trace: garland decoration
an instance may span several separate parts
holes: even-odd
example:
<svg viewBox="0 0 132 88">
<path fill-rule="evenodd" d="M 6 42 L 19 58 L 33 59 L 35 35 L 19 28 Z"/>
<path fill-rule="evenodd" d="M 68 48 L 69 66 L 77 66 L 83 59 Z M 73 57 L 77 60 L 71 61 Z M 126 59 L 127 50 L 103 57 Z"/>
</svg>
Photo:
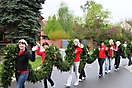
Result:
<svg viewBox="0 0 132 88">
<path fill-rule="evenodd" d="M 80 62 L 79 69 L 79 73 L 81 73 L 81 71 L 85 68 L 86 62 L 87 64 L 88 59 L 90 59 L 89 53 L 89 49 L 88 45 L 84 44 L 83 52 L 80 54 Z"/>
<path fill-rule="evenodd" d="M 11 84 L 12 79 L 15 69 L 15 60 L 18 54 L 17 51 L 18 53 L 18 48 L 17 44 L 10 44 L 6 45 L 6 47 L 4 49 L 4 53 L 3 57 L 4 59 L 2 63 L 2 70 L 0 74 L 1 78 L 1 86 L 4 88 L 8 88 Z"/>
<path fill-rule="evenodd" d="M 65 51 L 66 55 L 65 55 L 64 59 L 62 58 L 59 48 L 58 48 L 54 45 L 49 46 L 46 50 L 46 54 L 44 64 L 41 65 L 39 69 L 33 69 L 30 63 L 29 66 L 29 76 L 27 80 L 28 82 L 35 83 L 39 81 L 41 81 L 49 75 L 52 70 L 52 66 L 55 65 L 59 71 L 60 70 L 61 72 L 65 72 L 69 71 L 71 66 L 73 65 L 75 56 L 74 49 L 75 51 L 75 46 L 72 40 L 70 40 Z M 11 84 L 12 78 L 16 70 L 15 67 L 15 62 L 18 55 L 18 45 L 16 44 L 7 44 L 5 48 L 4 49 L 4 54 L 3 58 L 4 58 L 2 65 L 2 70 L 0 74 L 1 78 L 1 84 L 3 88 L 9 88 L 9 87 Z M 89 49 L 88 45 L 84 45 L 84 52 L 85 50 L 86 54 L 81 53 L 81 62 L 79 68 L 80 69 L 79 72 L 81 72 L 81 68 L 82 70 L 85 66 L 86 62 L 89 64 L 93 63 L 96 59 L 98 54 L 98 49 L 96 49 L 92 52 L 94 53 L 89 54 Z"/>
<path fill-rule="evenodd" d="M 29 77 L 27 81 L 30 82 L 35 83 L 39 81 L 41 81 L 49 75 L 52 70 L 53 64 L 54 66 L 55 59 L 57 57 L 61 57 L 59 56 L 60 55 L 59 51 L 56 51 L 57 47 L 53 45 L 52 45 L 47 48 L 46 49 L 46 55 L 44 60 L 44 64 L 41 65 L 39 69 L 35 69 L 37 70 L 31 68 L 31 65 L 30 68 L 30 72 Z M 55 58 L 55 54 L 57 54 L 57 56 Z M 59 52 L 59 54 L 58 56 L 58 54 Z"/>
<path fill-rule="evenodd" d="M 74 49 L 75 51 L 75 46 L 72 40 L 71 40 L 67 42 L 69 43 L 68 44 L 67 47 L 65 51 L 66 54 L 63 61 L 62 58 L 57 58 L 55 61 L 55 65 L 57 68 L 58 69 L 62 72 L 63 72 L 67 71 L 65 72 L 69 71 L 71 66 L 73 65 L 75 56 Z M 60 55 L 59 54 L 59 56 L 60 56 Z"/>
<path fill-rule="evenodd" d="M 2 70 L 0 74 L 1 78 L 1 86 L 4 88 L 8 88 L 11 84 L 12 78 L 15 71 L 15 63 L 18 53 L 18 45 L 16 44 L 7 44 L 5 48 L 4 49 L 4 54 L 3 58 L 4 58 L 2 65 Z M 44 65 L 43 63 L 40 67 L 40 69 L 33 69 L 30 63 L 29 66 L 29 76 L 27 80 L 28 82 L 35 83 L 42 80 L 43 79 L 52 71 L 52 67 L 54 63 L 55 60 L 55 54 L 57 55 L 56 57 L 59 58 L 61 58 L 60 53 L 59 51 L 55 51 L 58 49 L 59 50 L 57 47 L 52 45 L 51 47 L 50 45 L 50 47 L 46 49 L 46 53 Z"/>
<path fill-rule="evenodd" d="M 87 62 L 88 64 L 92 64 L 98 57 L 99 50 L 100 49 L 96 48 L 91 52 L 93 53 L 90 53 L 90 57 Z"/>
<path fill-rule="evenodd" d="M 123 44 L 122 47 L 123 54 L 122 57 L 125 59 L 129 56 L 130 52 L 130 50 L 132 47 L 129 43 L 125 48 Z"/>
</svg>

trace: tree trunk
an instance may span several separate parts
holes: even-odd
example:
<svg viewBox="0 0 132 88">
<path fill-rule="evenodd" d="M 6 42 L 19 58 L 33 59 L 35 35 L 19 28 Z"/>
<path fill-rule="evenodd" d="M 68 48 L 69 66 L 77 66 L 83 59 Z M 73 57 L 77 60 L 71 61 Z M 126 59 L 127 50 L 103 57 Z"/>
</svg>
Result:
<svg viewBox="0 0 132 88">
<path fill-rule="evenodd" d="M 90 50 L 93 50 L 93 39 L 89 39 L 88 44 Z"/>
</svg>

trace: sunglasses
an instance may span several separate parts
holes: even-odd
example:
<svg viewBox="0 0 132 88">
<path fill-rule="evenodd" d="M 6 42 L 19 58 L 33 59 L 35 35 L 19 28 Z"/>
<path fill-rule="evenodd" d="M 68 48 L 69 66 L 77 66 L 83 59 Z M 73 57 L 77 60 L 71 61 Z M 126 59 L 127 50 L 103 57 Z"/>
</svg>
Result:
<svg viewBox="0 0 132 88">
<path fill-rule="evenodd" d="M 23 42 L 18 42 L 19 46 L 20 44 L 25 45 L 27 45 Z"/>
</svg>

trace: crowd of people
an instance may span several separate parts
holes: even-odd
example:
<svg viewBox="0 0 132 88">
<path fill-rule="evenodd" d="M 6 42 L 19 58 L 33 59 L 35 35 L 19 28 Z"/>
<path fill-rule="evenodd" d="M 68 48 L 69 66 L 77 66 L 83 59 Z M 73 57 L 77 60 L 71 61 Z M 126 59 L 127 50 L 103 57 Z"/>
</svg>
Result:
<svg viewBox="0 0 132 88">
<path fill-rule="evenodd" d="M 42 64 L 44 64 L 44 60 L 46 53 L 45 49 L 50 46 L 49 45 L 47 42 L 44 42 L 42 45 L 44 49 L 43 50 L 42 52 L 40 49 L 40 45 L 38 42 L 37 45 L 32 48 L 32 54 L 27 48 L 28 44 L 27 43 L 24 39 L 22 39 L 18 41 L 18 45 L 19 49 L 18 55 L 16 61 L 16 75 L 15 73 L 17 83 L 16 86 L 16 88 L 25 88 L 24 84 L 27 79 L 29 74 L 28 66 L 29 61 L 27 60 L 35 61 L 35 55 L 37 54 L 41 56 L 42 58 Z M 120 59 L 122 58 L 123 52 L 122 46 L 120 41 L 116 41 L 115 45 L 114 42 L 111 38 L 109 41 L 109 46 L 107 46 L 105 45 L 105 41 L 103 40 L 100 41 L 100 45 L 98 47 L 98 55 L 99 73 L 99 78 L 101 78 L 102 77 L 104 72 L 105 72 L 105 74 L 111 73 L 112 65 L 112 61 L 113 57 L 115 57 L 114 68 L 115 71 L 118 71 L 120 66 Z M 82 79 L 86 79 L 86 77 L 85 68 L 83 68 L 79 75 L 79 65 L 81 60 L 80 59 L 80 53 L 84 53 L 85 54 L 84 50 L 84 46 L 83 45 L 79 39 L 74 39 L 73 44 L 74 42 L 75 47 L 75 51 L 74 49 L 75 55 L 74 62 L 72 66 L 70 68 L 68 79 L 65 85 L 66 87 L 70 87 L 71 85 L 72 77 L 72 73 L 75 72 L 75 75 L 76 79 L 74 85 L 74 86 L 78 86 Z M 56 87 L 54 82 L 51 78 L 52 74 L 52 70 L 49 75 L 47 75 L 46 79 L 45 77 L 43 81 L 44 85 L 44 88 L 48 88 L 47 81 L 48 80 L 51 85 L 52 88 Z M 131 60 L 132 54 L 132 48 L 130 47 L 128 47 L 130 50 L 130 52 L 128 56 L 129 61 L 128 65 L 130 66 L 132 64 Z M 123 45 L 125 47 L 127 47 L 127 45 L 126 41 Z M 103 70 L 103 65 L 105 62 L 105 70 Z M 131 41 L 131 45 L 132 47 L 132 43 Z M 53 68 L 53 67 L 54 66 L 50 67 Z M 114 54 L 115 51 L 115 56 Z"/>
</svg>

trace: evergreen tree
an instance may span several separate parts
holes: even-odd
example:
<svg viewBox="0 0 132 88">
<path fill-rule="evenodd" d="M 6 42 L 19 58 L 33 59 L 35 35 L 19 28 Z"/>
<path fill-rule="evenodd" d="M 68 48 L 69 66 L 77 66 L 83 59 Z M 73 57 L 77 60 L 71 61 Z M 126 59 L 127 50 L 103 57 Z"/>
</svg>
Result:
<svg viewBox="0 0 132 88">
<path fill-rule="evenodd" d="M 44 4 L 45 0 L 0 0 L 1 4 L 0 5 L 0 28 L 4 28 L 5 30 L 6 38 L 12 41 L 13 43 L 15 39 L 16 40 L 23 38 L 25 39 L 30 43 L 36 40 L 37 38 L 38 31 L 40 30 L 40 24 L 38 19 L 40 15 L 40 11 L 38 10 L 42 9 L 42 4 Z"/>
</svg>

